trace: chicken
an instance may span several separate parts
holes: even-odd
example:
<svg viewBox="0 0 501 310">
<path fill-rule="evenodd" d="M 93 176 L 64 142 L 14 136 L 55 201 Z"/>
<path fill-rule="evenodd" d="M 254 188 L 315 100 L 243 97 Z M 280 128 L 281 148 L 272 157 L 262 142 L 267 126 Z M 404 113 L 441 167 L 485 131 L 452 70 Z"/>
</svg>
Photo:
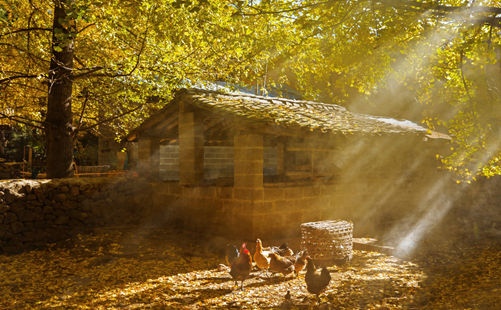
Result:
<svg viewBox="0 0 501 310">
<path fill-rule="evenodd" d="M 294 269 L 297 276 L 301 270 L 302 271 L 307 263 L 306 258 L 308 254 L 306 250 L 299 252 L 296 256 L 295 264 L 294 265 Z"/>
<path fill-rule="evenodd" d="M 291 296 L 290 291 L 289 289 L 284 297 L 284 299 L 290 301 L 291 300 Z"/>
<path fill-rule="evenodd" d="M 286 242 L 282 244 L 275 252 L 281 256 L 286 257 L 293 256 L 294 254 L 294 253 L 291 248 L 289 248 L 287 243 Z"/>
<path fill-rule="evenodd" d="M 243 281 L 249 277 L 252 266 L 252 258 L 250 253 L 246 247 L 246 243 L 243 243 L 240 250 L 238 258 L 231 264 L 230 274 L 235 281 L 235 285 L 237 285 L 238 281 L 241 281 L 241 289 L 243 289 Z"/>
<path fill-rule="evenodd" d="M 294 306 L 291 294 L 289 289 L 284 297 L 284 300 L 280 306 L 280 309 L 288 310 L 293 308 Z"/>
<path fill-rule="evenodd" d="M 227 266 L 230 266 L 231 268 L 232 263 L 237 259 L 239 255 L 239 251 L 236 246 L 228 244 L 227 243 L 225 250 L 225 259 Z"/>
<path fill-rule="evenodd" d="M 281 273 L 285 276 L 293 272 L 294 272 L 294 259 L 291 257 L 283 257 L 275 253 L 270 253 L 269 256 L 270 257 L 270 261 L 269 270 L 275 273 Z"/>
<path fill-rule="evenodd" d="M 256 239 L 256 249 L 253 257 L 254 261 L 259 269 L 263 270 L 267 270 L 269 267 L 270 262 L 270 258 L 268 257 L 270 253 L 269 251 L 264 251 L 262 245 L 262 243 L 260 239 Z"/>
<path fill-rule="evenodd" d="M 326 289 L 330 282 L 331 278 L 329 271 L 325 267 L 317 270 L 311 258 L 309 256 L 305 258 L 307 259 L 305 280 L 308 292 L 317 295 L 317 299 L 321 293 Z"/>
</svg>

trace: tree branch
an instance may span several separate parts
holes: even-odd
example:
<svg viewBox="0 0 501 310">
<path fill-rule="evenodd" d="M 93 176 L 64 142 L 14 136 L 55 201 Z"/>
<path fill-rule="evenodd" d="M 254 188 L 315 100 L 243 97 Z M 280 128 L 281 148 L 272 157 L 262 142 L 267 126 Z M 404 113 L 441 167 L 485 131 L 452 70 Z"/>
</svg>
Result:
<svg viewBox="0 0 501 310">
<path fill-rule="evenodd" d="M 13 34 L 24 32 L 37 31 L 52 31 L 52 29 L 50 28 L 34 27 L 30 27 L 32 28 L 27 28 L 19 29 L 5 33 L 0 35 L 0 38 L 8 35 Z"/>
<path fill-rule="evenodd" d="M 87 76 L 94 77 L 109 77 L 113 78 L 118 77 L 123 77 L 132 75 L 135 70 L 139 67 L 140 61 L 141 56 L 145 48 L 149 28 L 147 26 L 143 35 L 143 40 L 141 41 L 141 45 L 138 52 L 136 56 L 136 61 L 133 67 L 129 72 L 125 73 L 111 73 L 107 72 L 96 74 L 92 74 L 95 72 L 107 69 L 104 67 L 96 67 L 92 68 L 87 72 L 86 72 L 79 74 L 73 75 L 73 78 L 77 79 L 80 78 Z"/>
<path fill-rule="evenodd" d="M 488 24 L 497 27 L 501 27 L 501 19 L 495 16 L 501 14 L 501 7 L 483 6 L 471 6 L 465 5 L 453 6 L 449 6 L 431 3 L 425 3 L 413 0 L 368 0 L 378 2 L 384 5 L 402 9 L 420 12 L 429 12 L 436 15 L 444 17 L 454 14 L 462 13 L 470 15 L 466 19 L 476 24 Z"/>
<path fill-rule="evenodd" d="M 90 126 L 85 127 L 80 129 L 80 131 L 87 131 L 100 125 L 121 117 L 134 112 L 138 110 L 144 106 L 146 104 L 144 103 L 132 109 L 122 113 L 118 115 L 112 116 L 114 117 L 107 118 L 94 124 Z"/>
<path fill-rule="evenodd" d="M 92 74 L 93 73 L 98 71 L 103 70 L 106 68 L 104 67 L 99 66 L 91 68 L 77 69 L 80 70 L 87 70 L 89 71 L 78 74 L 74 74 L 72 77 L 75 79 L 81 78 Z"/>
<path fill-rule="evenodd" d="M 332 2 L 338 1 L 340 0 L 326 0 L 328 1 L 319 2 L 305 5 L 301 5 L 293 8 L 279 10 L 275 10 L 271 11 L 263 10 L 255 6 L 249 5 L 248 7 L 256 11 L 258 12 L 256 13 L 240 13 L 244 16 L 254 16 L 259 15 L 276 14 L 280 14 L 298 11 L 308 8 L 318 6 Z"/>
<path fill-rule="evenodd" d="M 37 125 L 33 124 L 33 122 L 40 123 L 38 124 L 43 124 L 43 122 L 35 120 L 25 118 L 18 116 L 11 116 L 4 113 L 0 112 L 0 119 L 2 118 L 6 118 L 12 121 L 19 123 L 21 123 L 28 126 L 44 130 L 44 127 L 42 126 Z"/>
<path fill-rule="evenodd" d="M 19 75 L 15 76 L 12 76 L 7 78 L 1 79 L 0 80 L 0 84 L 7 83 L 8 83 L 13 80 L 23 78 L 36 78 L 40 75 Z"/>
<path fill-rule="evenodd" d="M 463 64 L 464 52 L 465 51 L 461 50 L 460 55 L 460 67 L 459 65 L 462 82 L 466 92 L 469 99 L 470 103 L 472 103 L 472 98 L 470 93 L 469 88 L 465 79 L 465 77 L 463 69 Z"/>
<path fill-rule="evenodd" d="M 76 32 L 77 34 L 82 32 L 86 30 L 86 29 L 96 25 L 96 23 L 92 23 L 88 25 L 87 25 L 81 29 Z"/>
<path fill-rule="evenodd" d="M 36 55 L 16 45 L 9 43 L 0 42 L 0 46 L 5 46 L 10 47 L 19 51 L 25 53 L 29 56 L 33 58 L 37 59 L 43 62 L 49 63 L 50 61 Z"/>
<path fill-rule="evenodd" d="M 451 13 L 466 10 L 473 14 L 478 13 L 484 13 L 501 14 L 501 7 L 471 6 L 464 5 L 456 6 L 450 6 L 442 5 L 431 3 L 425 3 L 413 0 L 374 0 L 379 2 L 388 4 L 393 6 L 397 4 L 405 6 L 413 7 L 417 8 L 421 10 L 430 10 L 437 11 L 445 13 Z"/>
<path fill-rule="evenodd" d="M 83 116 L 86 108 L 89 97 L 88 91 L 85 87 L 83 90 L 85 98 L 84 102 L 83 103 L 81 112 L 79 117 L 78 124 L 77 128 L 74 130 L 73 134 L 74 138 L 80 130 L 82 123 Z"/>
</svg>

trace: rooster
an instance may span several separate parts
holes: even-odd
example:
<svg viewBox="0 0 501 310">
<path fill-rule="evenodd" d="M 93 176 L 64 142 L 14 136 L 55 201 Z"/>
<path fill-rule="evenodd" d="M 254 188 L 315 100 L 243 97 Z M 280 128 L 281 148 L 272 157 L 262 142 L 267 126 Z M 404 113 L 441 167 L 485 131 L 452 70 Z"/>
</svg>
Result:
<svg viewBox="0 0 501 310">
<path fill-rule="evenodd" d="M 247 248 L 245 243 L 243 243 L 240 249 L 239 255 L 237 259 L 231 264 L 230 274 L 235 281 L 236 286 L 240 280 L 241 282 L 241 289 L 243 289 L 243 281 L 249 277 L 252 266 L 252 260 L 251 255 Z"/>
<path fill-rule="evenodd" d="M 231 267 L 232 263 L 237 260 L 239 256 L 239 251 L 237 247 L 233 245 L 229 244 L 227 244 L 225 250 L 225 261 L 227 265 L 227 266 Z"/>
<path fill-rule="evenodd" d="M 312 259 L 308 256 L 306 258 L 307 262 L 306 267 L 305 281 L 306 283 L 307 289 L 309 293 L 317 295 L 317 298 L 319 298 L 319 295 L 326 289 L 330 282 L 331 278 L 329 271 L 325 267 L 317 270 Z"/>
<path fill-rule="evenodd" d="M 269 267 L 270 271 L 274 272 L 275 273 L 281 273 L 285 276 L 293 272 L 294 272 L 294 259 L 291 257 L 283 257 L 275 253 L 270 253 L 269 255 L 270 259 L 270 263 Z"/>
</svg>

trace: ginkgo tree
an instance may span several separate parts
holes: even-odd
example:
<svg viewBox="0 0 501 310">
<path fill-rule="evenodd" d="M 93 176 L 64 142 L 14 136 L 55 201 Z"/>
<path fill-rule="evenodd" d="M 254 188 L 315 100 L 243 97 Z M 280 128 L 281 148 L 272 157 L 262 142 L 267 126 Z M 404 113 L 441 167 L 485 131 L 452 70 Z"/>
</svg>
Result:
<svg viewBox="0 0 501 310">
<path fill-rule="evenodd" d="M 272 24 L 272 18 L 260 16 L 249 18 L 239 14 L 240 1 L 183 1 L 179 0 L 145 1 L 22 0 L 18 1 L 2 0 L 0 4 L 0 87 L 2 102 L 1 118 L 43 129 L 46 133 L 47 149 L 47 170 L 49 178 L 71 176 L 74 141 L 78 132 L 97 128 L 100 124 L 107 123 L 119 135 L 131 128 L 164 103 L 174 88 L 200 81 L 231 81 L 252 80 L 252 76 L 260 73 L 258 68 L 268 58 L 269 51 L 287 47 L 285 43 L 292 34 L 285 35 L 284 28 Z"/>
<path fill-rule="evenodd" d="M 327 0 L 285 1 L 258 1 L 243 7 L 242 12 L 248 15 L 275 15 L 292 21 L 302 40 L 287 58 L 282 53 L 272 61 L 271 72 L 278 72 L 287 77 L 288 82 L 309 98 L 346 105 L 355 110 L 421 121 L 432 129 L 448 132 L 453 137 L 449 154 L 437 154 L 446 168 L 454 171 L 467 181 L 478 175 L 490 176 L 501 173 L 501 141 L 500 122 L 501 88 L 501 3 L 495 0 L 475 1 L 441 0 L 437 1 L 385 0 L 352 1 L 346 0 Z"/>
<path fill-rule="evenodd" d="M 223 1 L 213 0 L 111 1 L 89 0 L 0 0 L 0 92 L 1 118 L 42 128 L 47 134 L 47 159 L 49 176 L 60 177 L 71 175 L 73 144 L 78 132 L 96 129 L 105 122 L 119 137 L 165 103 L 175 88 L 198 82 L 223 81 L 241 85 L 259 82 L 264 89 L 270 85 L 285 84 L 303 93 L 305 97 L 349 106 L 353 109 L 424 121 L 431 129 L 448 131 L 453 137 L 452 153 L 441 157 L 444 165 L 470 179 L 477 174 L 499 174 L 499 119 L 499 81 L 501 10 L 496 0 L 471 1 L 365 0 L 309 0 Z"/>
</svg>

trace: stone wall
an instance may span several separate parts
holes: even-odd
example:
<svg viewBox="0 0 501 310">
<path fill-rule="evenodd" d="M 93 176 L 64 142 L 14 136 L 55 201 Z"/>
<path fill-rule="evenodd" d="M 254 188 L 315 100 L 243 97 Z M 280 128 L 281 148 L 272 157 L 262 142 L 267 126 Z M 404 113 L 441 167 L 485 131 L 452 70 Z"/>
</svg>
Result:
<svg viewBox="0 0 501 310">
<path fill-rule="evenodd" d="M 131 183 L 125 178 L 91 178 L 87 179 L 39 180 L 20 180 L 0 181 L 0 251 L 13 252 L 27 248 L 67 238 L 77 232 L 89 229 L 96 226 L 121 225 L 137 223 L 149 216 L 151 201 L 150 188 L 147 183 L 136 179 Z"/>
<path fill-rule="evenodd" d="M 0 182 L 0 252 L 14 252 L 67 238 L 79 232 L 102 226 L 140 224 L 175 225 L 183 229 L 251 240 L 257 237 L 281 237 L 299 234 L 299 225 L 304 222 L 328 219 L 345 219 L 354 221 L 354 235 L 373 235 L 390 231 L 393 224 L 402 222 L 407 216 L 418 214 L 436 206 L 426 200 L 433 189 L 419 184 L 424 183 L 434 186 L 428 179 L 422 180 L 417 179 L 401 184 L 395 192 L 381 186 L 383 179 L 377 178 L 362 181 L 302 184 L 268 183 L 256 188 L 242 188 L 227 186 L 183 186 L 176 182 L 151 182 L 138 178 L 89 178 L 85 179 L 42 180 L 13 180 Z M 501 184 L 500 180 L 487 180 L 465 187 L 457 184 L 452 180 L 437 192 L 455 200 L 444 218 L 468 230 L 470 235 L 484 233 L 501 237 L 501 193 L 497 190 Z M 451 225 L 441 224 L 447 230 L 452 230 Z"/>
<path fill-rule="evenodd" d="M 10 252 L 66 238 L 80 231 L 100 226 L 135 224 L 154 220 L 163 225 L 176 225 L 180 228 L 219 235 L 229 235 L 249 239 L 262 236 L 271 237 L 280 237 L 299 234 L 299 224 L 305 222 L 336 218 L 349 219 L 361 224 L 355 226 L 370 231 L 370 225 L 379 223 L 374 213 L 367 222 L 361 214 L 370 214 L 362 208 L 375 207 L 364 204 L 371 193 L 363 183 L 343 183 L 289 184 L 277 183 L 256 187 L 206 186 L 184 186 L 175 181 L 150 183 L 139 178 L 89 178 L 85 179 L 41 180 L 20 180 L 4 181 L 0 183 L 0 249 Z M 384 210 L 377 209 L 377 217 L 383 216 L 386 210 L 394 215 L 402 211 L 394 208 L 401 203 L 395 198 L 386 204 Z M 404 192 L 409 206 L 412 198 L 408 192 Z"/>
<path fill-rule="evenodd" d="M 250 239 L 262 236 L 272 237 L 281 237 L 299 234 L 299 224 L 306 222 L 327 219 L 347 219 L 358 223 L 357 232 L 361 234 L 374 231 L 391 215 L 392 220 L 397 218 L 413 207 L 413 200 L 417 199 L 410 189 L 391 201 L 386 201 L 383 207 L 377 208 L 373 205 L 374 201 L 368 198 L 371 194 L 370 185 L 359 183 L 344 184 L 330 183 L 300 184 L 267 183 L 262 187 L 250 188 L 246 187 L 242 188 L 227 186 L 181 186 L 176 182 L 152 183 L 154 196 L 153 204 L 157 210 L 163 209 L 179 225 L 187 229 L 198 231 L 203 231 L 207 230 L 215 234 L 230 235 Z M 396 208 L 399 206 L 406 206 L 406 208 Z"/>
<path fill-rule="evenodd" d="M 451 200 L 452 206 L 446 209 L 443 218 L 436 216 L 434 224 L 445 227 L 444 223 L 450 219 L 459 220 L 463 226 L 495 234 L 501 232 L 501 192 L 496 190 L 501 186 L 501 181 L 491 180 L 466 186 L 457 184 L 453 178 L 445 177 L 446 181 L 437 178 L 431 179 L 429 177 L 417 178 L 400 183 L 390 182 L 384 178 L 372 178 L 347 182 L 321 182 L 306 184 L 265 183 L 263 187 L 251 188 L 242 188 L 214 186 L 194 187 L 180 186 L 175 182 L 155 183 L 153 191 L 155 209 L 164 209 L 182 227 L 199 231 L 207 230 L 215 234 L 231 235 L 251 239 L 262 236 L 279 237 L 299 234 L 299 225 L 305 222 L 329 219 L 345 219 L 355 222 L 355 235 L 360 236 L 368 235 L 382 237 L 400 226 L 402 234 L 408 228 L 401 223 L 408 223 L 412 226 L 427 212 L 441 210 L 444 197 Z"/>
<path fill-rule="evenodd" d="M 14 178 L 21 177 L 21 174 L 22 168 L 21 164 L 16 163 L 12 163 L 0 162 L 0 180 L 3 179 L 9 179 Z"/>
</svg>

